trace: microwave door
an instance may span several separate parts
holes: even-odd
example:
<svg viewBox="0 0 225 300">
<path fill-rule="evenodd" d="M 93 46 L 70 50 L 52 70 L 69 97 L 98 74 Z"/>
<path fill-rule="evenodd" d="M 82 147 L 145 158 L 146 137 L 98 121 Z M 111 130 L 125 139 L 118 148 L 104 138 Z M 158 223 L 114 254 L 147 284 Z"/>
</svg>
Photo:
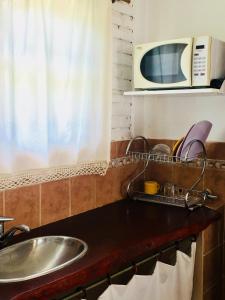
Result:
<svg viewBox="0 0 225 300">
<path fill-rule="evenodd" d="M 141 73 L 144 78 L 150 83 L 149 88 L 172 88 L 189 86 L 191 85 L 190 74 L 190 70 L 186 73 L 186 69 L 190 69 L 190 58 L 186 59 L 185 58 L 186 64 L 185 68 L 183 68 L 184 62 L 181 60 L 184 60 L 183 56 L 185 52 L 185 50 L 189 45 L 185 43 L 172 43 L 158 46 L 151 49 L 145 53 L 141 60 L 140 67 Z"/>
</svg>

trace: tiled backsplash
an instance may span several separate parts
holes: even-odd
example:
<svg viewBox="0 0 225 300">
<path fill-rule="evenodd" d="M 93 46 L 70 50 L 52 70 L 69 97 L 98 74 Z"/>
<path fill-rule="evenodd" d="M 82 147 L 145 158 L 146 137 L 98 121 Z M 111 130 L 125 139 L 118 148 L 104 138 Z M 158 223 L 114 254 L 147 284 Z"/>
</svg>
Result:
<svg viewBox="0 0 225 300">
<path fill-rule="evenodd" d="M 181 186 L 189 188 L 200 174 L 201 170 L 200 168 L 191 166 L 187 166 L 186 164 L 160 164 L 155 162 L 151 162 L 148 169 L 146 173 L 146 179 L 151 179 L 158 180 L 162 184 L 166 182 L 171 182 Z M 202 190 L 207 188 L 211 190 L 215 194 L 225 201 L 225 169 L 213 167 L 213 168 L 207 167 L 204 175 L 202 180 L 197 187 L 197 189 Z M 207 158 L 217 160 L 225 160 L 225 143 L 215 143 L 211 142 L 206 144 Z M 154 145 L 160 143 L 164 143 L 172 147 L 176 141 L 170 140 L 150 140 L 151 144 Z"/>
<path fill-rule="evenodd" d="M 108 170 L 105 176 L 94 175 L 86 176 L 78 176 L 58 181 L 56 181 L 5 191 L 0 194 L 0 214 L 14 217 L 15 221 L 8 223 L 7 227 L 17 224 L 23 223 L 28 225 L 33 228 L 64 218 L 84 212 L 116 201 L 122 198 L 126 195 L 126 188 L 127 182 L 143 167 L 143 162 L 135 163 L 119 164 Z M 161 183 L 168 182 L 172 182 L 188 188 L 193 182 L 200 169 L 183 165 L 169 164 L 162 164 L 151 162 L 148 170 L 145 175 L 147 179 L 153 179 L 157 180 Z M 200 184 L 199 189 L 209 188 L 221 198 L 225 200 L 225 190 L 224 186 L 225 178 L 225 170 L 212 168 L 213 169 L 207 169 L 203 180 Z M 129 141 L 119 141 L 117 142 L 112 142 L 111 155 L 112 159 L 124 157 L 126 148 Z M 213 158 L 225 158 L 225 144 L 221 143 L 212 143 L 207 145 L 209 156 L 213 155 Z M 151 144 L 165 143 L 172 147 L 175 141 L 167 140 L 151 140 Z M 131 148 L 136 151 L 143 151 L 143 141 L 137 141 Z"/>
<path fill-rule="evenodd" d="M 0 193 L 0 215 L 15 217 L 15 221 L 9 222 L 6 225 L 7 228 L 17 224 L 26 224 L 33 228 L 71 216 L 117 201 L 125 196 L 125 192 L 126 182 L 138 172 L 142 163 L 136 163 L 114 168 L 109 168 L 105 176 L 93 175 L 72 177 L 67 179 L 56 181 L 20 188 L 5 191 Z M 123 142 L 112 142 L 112 157 L 120 156 L 124 156 L 127 141 Z"/>
</svg>

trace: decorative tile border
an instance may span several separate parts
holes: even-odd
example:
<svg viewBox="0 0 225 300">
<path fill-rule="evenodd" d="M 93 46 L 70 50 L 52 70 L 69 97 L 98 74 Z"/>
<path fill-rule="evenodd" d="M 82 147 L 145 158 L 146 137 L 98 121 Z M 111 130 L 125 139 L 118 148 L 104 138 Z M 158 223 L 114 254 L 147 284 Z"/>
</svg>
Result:
<svg viewBox="0 0 225 300">
<path fill-rule="evenodd" d="M 111 168 L 115 168 L 131 164 L 139 163 L 139 162 L 143 160 L 129 156 L 125 156 L 127 157 L 121 157 L 112 159 L 109 164 L 110 169 Z"/>
<path fill-rule="evenodd" d="M 110 162 L 109 167 L 111 168 L 115 168 L 131 164 L 137 163 L 141 161 L 147 161 L 147 154 L 139 153 L 138 156 L 136 152 L 136 155 L 126 156 L 112 159 Z M 173 158 L 164 156 L 164 157 L 153 158 L 149 160 L 152 162 L 156 162 L 162 164 L 180 164 L 184 165 L 188 167 L 195 167 L 199 168 L 202 167 L 202 160 L 200 159 L 190 162 L 178 161 L 174 161 L 174 159 Z M 225 160 L 207 159 L 206 166 L 207 169 L 216 169 L 218 170 L 225 171 Z"/>
<path fill-rule="evenodd" d="M 223 170 L 225 171 L 225 160 L 218 160 L 212 159 L 208 159 L 207 162 L 207 168 L 213 168 Z"/>
</svg>

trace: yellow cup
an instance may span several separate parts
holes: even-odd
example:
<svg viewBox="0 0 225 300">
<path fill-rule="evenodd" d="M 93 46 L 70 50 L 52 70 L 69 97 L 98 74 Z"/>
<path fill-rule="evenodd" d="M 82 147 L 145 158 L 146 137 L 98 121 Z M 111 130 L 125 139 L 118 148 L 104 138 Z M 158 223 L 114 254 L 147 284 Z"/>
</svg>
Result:
<svg viewBox="0 0 225 300">
<path fill-rule="evenodd" d="M 152 195 L 157 194 L 157 192 L 159 191 L 160 187 L 161 186 L 157 183 L 159 182 L 153 181 L 145 181 L 144 184 L 144 190 L 145 194 L 148 194 Z"/>
</svg>

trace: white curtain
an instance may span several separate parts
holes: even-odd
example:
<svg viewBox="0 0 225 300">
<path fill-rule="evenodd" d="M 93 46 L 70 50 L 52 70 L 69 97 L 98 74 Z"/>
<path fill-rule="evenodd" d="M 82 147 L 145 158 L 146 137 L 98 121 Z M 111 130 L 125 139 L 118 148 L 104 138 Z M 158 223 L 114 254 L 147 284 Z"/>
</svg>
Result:
<svg viewBox="0 0 225 300">
<path fill-rule="evenodd" d="M 82 174 L 82 166 L 85 173 L 102 173 L 106 171 L 110 151 L 111 87 L 111 0 L 0 0 L 0 174 L 12 174 L 28 170 L 56 168 L 59 173 L 59 167 L 76 167 L 76 173 Z"/>
<path fill-rule="evenodd" d="M 191 300 L 192 295 L 193 283 L 194 268 L 196 247 L 196 243 L 192 243 L 191 257 L 177 250 L 177 261 L 175 266 L 171 266 L 167 264 L 161 262 L 157 262 L 153 275 L 146 276 L 140 275 L 134 275 L 133 277 L 127 285 L 110 285 L 108 289 L 97 299 L 102 300 L 139 300 L 137 299 L 146 300 Z"/>
</svg>

